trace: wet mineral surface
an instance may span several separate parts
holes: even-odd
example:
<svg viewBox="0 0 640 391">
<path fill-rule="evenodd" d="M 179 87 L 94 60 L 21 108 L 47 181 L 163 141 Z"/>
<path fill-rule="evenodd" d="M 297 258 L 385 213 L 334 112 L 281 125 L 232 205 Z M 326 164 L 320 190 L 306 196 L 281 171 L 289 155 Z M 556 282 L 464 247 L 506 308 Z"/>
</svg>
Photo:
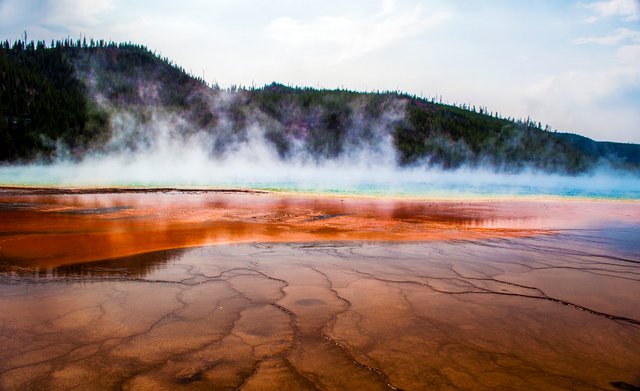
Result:
<svg viewBox="0 0 640 391">
<path fill-rule="evenodd" d="M 573 201 L 406 201 L 350 200 L 255 194 L 212 193 L 42 194 L 7 190 L 0 200 L 0 389 L 100 389 L 280 389 L 446 389 L 585 389 L 637 389 L 640 384 L 640 207 L 637 202 Z"/>
</svg>

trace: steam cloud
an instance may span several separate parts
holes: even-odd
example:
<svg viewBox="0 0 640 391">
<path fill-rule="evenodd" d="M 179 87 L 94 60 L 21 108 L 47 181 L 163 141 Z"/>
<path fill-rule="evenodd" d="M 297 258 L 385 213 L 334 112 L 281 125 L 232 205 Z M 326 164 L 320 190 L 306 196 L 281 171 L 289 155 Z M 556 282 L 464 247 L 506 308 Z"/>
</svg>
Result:
<svg viewBox="0 0 640 391">
<path fill-rule="evenodd" d="M 319 159 L 308 154 L 303 143 L 294 141 L 287 156 L 283 157 L 268 138 L 269 118 L 260 112 L 249 113 L 247 122 L 239 133 L 229 112 L 238 94 L 219 92 L 208 97 L 210 109 L 219 116 L 214 129 L 203 131 L 179 114 L 165 110 L 159 105 L 147 107 L 143 113 L 112 107 L 99 96 L 95 99 L 111 112 L 112 135 L 102 149 L 78 161 L 71 161 L 62 149 L 54 163 L 0 166 L 0 183 L 11 185 L 99 186 L 124 186 L 209 188 L 217 187 L 262 188 L 306 191 L 424 196 L 519 194 L 548 194 L 607 197 L 640 198 L 640 178 L 606 169 L 579 176 L 548 175 L 530 170 L 514 174 L 497 172 L 489 168 L 462 168 L 455 170 L 442 170 L 424 163 L 409 167 L 398 167 L 391 131 L 395 122 L 404 117 L 404 107 L 400 104 L 390 107 L 372 123 L 366 123 L 364 108 L 353 104 L 350 125 L 345 134 L 343 154 Z M 148 85 L 142 93 L 150 96 Z"/>
</svg>

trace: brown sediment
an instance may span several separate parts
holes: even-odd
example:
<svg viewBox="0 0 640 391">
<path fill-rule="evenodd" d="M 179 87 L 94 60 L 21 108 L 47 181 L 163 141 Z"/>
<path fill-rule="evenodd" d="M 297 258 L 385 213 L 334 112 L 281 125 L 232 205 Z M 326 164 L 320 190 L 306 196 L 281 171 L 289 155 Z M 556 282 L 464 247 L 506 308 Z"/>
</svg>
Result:
<svg viewBox="0 0 640 391">
<path fill-rule="evenodd" d="M 133 277 L 122 272 L 117 280 L 104 279 L 99 271 L 78 279 L 80 283 L 58 276 L 42 279 L 24 277 L 0 284 L 0 334 L 4 348 L 0 354 L 0 387 L 6 389 L 386 389 L 610 389 L 613 384 L 637 385 L 640 372 L 640 310 L 636 304 L 640 293 L 640 274 L 636 265 L 620 263 L 616 257 L 594 260 L 589 254 L 605 254 L 569 234 L 561 239 L 567 244 L 565 256 L 555 257 L 553 237 L 512 238 L 493 249 L 480 242 L 367 243 L 247 244 L 186 249 L 163 267 Z M 554 267 L 565 273 L 564 290 L 553 292 L 542 287 L 546 281 L 534 272 Z M 584 282 L 574 277 L 589 273 L 592 292 L 576 292 Z"/>
<path fill-rule="evenodd" d="M 43 187 L 21 186 L 0 186 L 0 194 L 9 195 L 43 195 L 84 194 L 130 194 L 153 193 L 180 193 L 185 194 L 226 193 L 231 193 L 264 194 L 268 193 L 267 191 L 252 189 L 224 188 L 189 188 L 157 187 L 153 188 L 145 187 L 88 187 L 77 188 L 69 187 Z"/>
<path fill-rule="evenodd" d="M 640 203 L 533 200 L 444 202 L 324 198 L 272 194 L 226 193 L 0 194 L 0 384 L 0 389 L 127 389 L 360 390 L 627 389 L 640 386 L 640 291 Z"/>
</svg>

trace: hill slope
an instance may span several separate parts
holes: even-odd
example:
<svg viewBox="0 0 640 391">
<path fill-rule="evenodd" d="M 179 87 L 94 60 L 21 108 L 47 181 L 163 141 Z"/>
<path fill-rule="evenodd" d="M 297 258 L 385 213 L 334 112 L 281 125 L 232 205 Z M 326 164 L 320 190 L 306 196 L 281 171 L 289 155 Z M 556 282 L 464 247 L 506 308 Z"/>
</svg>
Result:
<svg viewBox="0 0 640 391">
<path fill-rule="evenodd" d="M 19 41 L 11 45 L 5 41 L 0 51 L 0 162 L 9 163 L 52 159 L 66 153 L 71 159 L 80 159 L 88 154 L 114 152 L 137 153 L 151 147 L 163 136 L 169 143 L 195 139 L 214 157 L 234 154 L 239 145 L 261 143 L 274 150 L 279 158 L 318 161 L 366 155 L 370 159 L 392 159 L 399 165 L 433 165 L 445 168 L 468 166 L 487 166 L 510 172 L 532 167 L 546 172 L 577 173 L 588 171 L 599 164 L 635 171 L 640 169 L 640 145 L 598 142 L 576 135 L 544 131 L 531 121 L 515 121 L 488 115 L 486 111 L 450 106 L 398 93 L 361 93 L 349 91 L 286 87 L 275 83 L 258 89 L 239 89 L 221 90 L 187 74 L 184 70 L 139 45 L 98 42 L 58 42 L 48 48 L 43 42 L 25 44 Z"/>
</svg>

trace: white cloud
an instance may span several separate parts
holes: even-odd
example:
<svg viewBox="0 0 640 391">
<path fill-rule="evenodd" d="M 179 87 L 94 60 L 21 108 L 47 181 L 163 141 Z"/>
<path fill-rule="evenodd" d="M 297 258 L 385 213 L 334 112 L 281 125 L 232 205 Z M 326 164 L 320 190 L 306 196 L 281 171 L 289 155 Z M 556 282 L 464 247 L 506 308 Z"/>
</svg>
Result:
<svg viewBox="0 0 640 391">
<path fill-rule="evenodd" d="M 76 32 L 99 24 L 103 15 L 114 9 L 113 0 L 95 0 L 91 1 L 81 0 L 0 0 L 0 25 L 6 29 L 13 30 L 17 27 L 21 30 L 27 30 L 31 32 L 37 31 L 43 34 L 50 34 L 55 31 Z M 43 38 L 53 38 L 49 36 Z"/>
<path fill-rule="evenodd" d="M 577 69 L 562 73 L 548 76 L 538 82 L 527 87 L 524 92 L 525 102 L 522 112 L 539 113 L 545 115 L 545 122 L 549 122 L 556 128 L 566 131 L 577 132 L 600 140 L 623 139 L 634 142 L 640 142 L 637 126 L 640 121 L 640 113 L 633 107 L 633 101 L 612 103 L 621 95 L 629 92 L 640 93 L 640 50 L 640 44 L 622 46 L 617 49 L 615 60 L 610 67 L 594 70 Z M 631 141 L 630 136 L 635 134 Z"/>
<path fill-rule="evenodd" d="M 14 36 L 11 38 L 18 38 L 18 35 L 24 31 L 34 19 L 40 19 L 41 15 L 40 2 L 33 0 L 0 0 L 0 31 L 4 30 L 4 31 L 8 30 L 12 32 Z"/>
<path fill-rule="evenodd" d="M 590 3 L 585 5 L 587 9 L 591 10 L 594 15 L 588 19 L 589 22 L 593 22 L 601 18 L 612 17 L 618 17 L 628 21 L 636 21 L 640 20 L 640 0 L 603 0 Z"/>
<path fill-rule="evenodd" d="M 15 1 L 0 1 L 0 20 L 3 24 L 8 23 L 11 19 L 22 16 L 24 7 L 23 3 Z"/>
<path fill-rule="evenodd" d="M 635 73 L 640 73 L 640 44 L 635 45 L 627 45 L 620 48 L 617 53 L 617 57 L 621 64 L 624 64 L 630 68 L 635 69 Z"/>
<path fill-rule="evenodd" d="M 635 43 L 640 42 L 640 31 L 623 28 L 619 28 L 611 34 L 603 36 L 595 36 L 581 37 L 574 40 L 574 43 L 579 44 L 587 44 L 591 43 L 609 46 L 617 45 L 623 43 L 630 42 Z"/>
<path fill-rule="evenodd" d="M 594 71 L 580 70 L 574 70 L 560 74 L 547 76 L 541 81 L 530 86 L 527 91 L 529 96 L 542 100 L 549 100 L 550 104 L 556 105 L 559 101 L 571 105 L 591 104 L 596 103 L 618 91 L 620 87 L 638 85 L 638 70 L 631 66 L 620 65 L 612 68 Z"/>
<path fill-rule="evenodd" d="M 112 0 L 94 0 L 89 2 L 82 0 L 57 0 L 47 2 L 46 11 L 47 16 L 43 23 L 54 25 L 61 25 L 69 27 L 83 27 L 97 25 L 100 21 L 100 16 L 105 13 L 113 9 L 113 5 Z"/>
<path fill-rule="evenodd" d="M 268 36 L 278 43 L 296 50 L 303 49 L 312 49 L 324 57 L 330 56 L 334 61 L 340 61 L 347 58 L 356 57 L 388 46 L 402 39 L 420 34 L 425 30 L 436 25 L 448 17 L 447 13 L 440 12 L 432 15 L 426 15 L 422 7 L 401 8 L 397 1 L 385 0 L 382 4 L 381 10 L 371 15 L 355 16 L 322 16 L 310 21 L 304 21 L 286 17 L 281 17 L 274 20 L 267 27 Z"/>
</svg>

